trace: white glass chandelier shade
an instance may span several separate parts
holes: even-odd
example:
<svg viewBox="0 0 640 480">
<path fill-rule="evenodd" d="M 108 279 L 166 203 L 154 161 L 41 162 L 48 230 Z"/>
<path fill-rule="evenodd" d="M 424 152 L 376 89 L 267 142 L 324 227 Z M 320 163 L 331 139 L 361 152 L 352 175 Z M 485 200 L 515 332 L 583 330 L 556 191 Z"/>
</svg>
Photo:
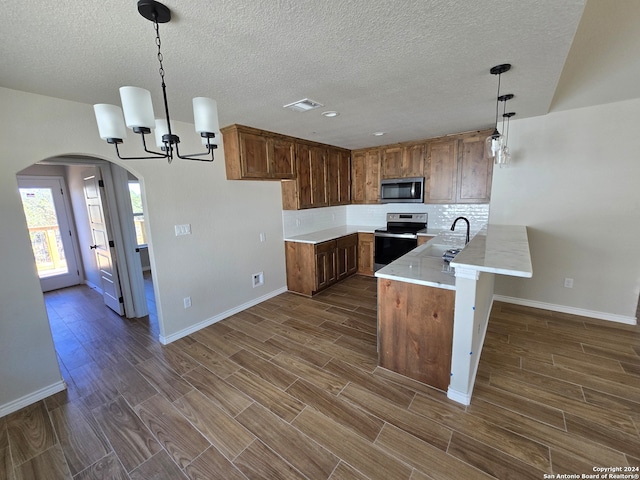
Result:
<svg viewBox="0 0 640 480">
<path fill-rule="evenodd" d="M 104 140 L 115 139 L 122 140 L 126 138 L 126 129 L 122 109 L 118 106 L 107 104 L 95 104 L 94 109 L 100 137 Z"/>
<path fill-rule="evenodd" d="M 155 119 L 155 128 L 154 132 L 155 136 L 156 144 L 157 147 L 161 148 L 165 147 L 163 140 L 163 136 L 169 133 L 167 120 L 158 118 L 159 119 Z"/>
<path fill-rule="evenodd" d="M 126 126 L 132 129 L 137 128 L 142 128 L 153 129 L 155 126 L 155 119 L 150 92 L 144 88 L 129 86 L 125 86 L 119 88 Z"/>
<path fill-rule="evenodd" d="M 217 135 L 219 132 L 219 127 L 217 107 L 217 102 L 211 98 L 203 97 L 195 97 L 193 100 L 193 107 L 195 131 L 199 133 L 212 133 Z"/>
</svg>

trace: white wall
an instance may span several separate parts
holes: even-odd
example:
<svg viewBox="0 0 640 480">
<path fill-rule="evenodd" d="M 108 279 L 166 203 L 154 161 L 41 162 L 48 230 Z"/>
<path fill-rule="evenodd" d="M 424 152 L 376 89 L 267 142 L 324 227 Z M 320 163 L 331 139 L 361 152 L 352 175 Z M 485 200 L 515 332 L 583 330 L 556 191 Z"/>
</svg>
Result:
<svg viewBox="0 0 640 480">
<path fill-rule="evenodd" d="M 583 310 L 585 314 L 605 313 L 604 317 L 622 316 L 621 320 L 631 320 L 635 317 L 640 285 L 640 161 L 640 137 L 638 133 L 640 114 L 640 99 L 554 113 L 539 117 L 512 121 L 509 142 L 514 155 L 513 165 L 508 168 L 494 170 L 492 196 L 490 206 L 490 224 L 527 224 L 533 265 L 533 279 L 523 279 L 497 276 L 496 294 Z M 574 278 L 574 287 L 570 289 L 563 287 L 564 278 Z"/>
<path fill-rule="evenodd" d="M 0 408 L 61 380 L 17 186 L 16 173 L 34 163 L 52 156 L 82 155 L 114 161 L 132 171 L 144 184 L 151 241 L 150 249 L 155 273 L 154 283 L 159 315 L 163 321 L 162 336 L 171 337 L 202 322 L 215 318 L 234 308 L 284 288 L 286 284 L 282 229 L 281 192 L 278 182 L 234 182 L 226 180 L 221 141 L 214 164 L 176 160 L 170 165 L 161 160 L 121 162 L 115 158 L 113 148 L 98 138 L 92 106 L 0 88 L 0 142 L 3 146 L 0 161 L 0 271 L 12 273 L 0 279 Z M 176 123 L 184 151 L 196 151 L 202 148 L 191 125 Z M 192 236 L 175 237 L 173 225 L 191 223 Z M 251 273 L 264 272 L 265 284 L 255 289 L 251 287 Z M 185 311 L 182 299 L 191 295 L 193 307 Z M 260 232 L 266 233 L 267 242 L 259 243 Z M 128 143 L 137 145 L 137 139 L 131 133 Z"/>
</svg>

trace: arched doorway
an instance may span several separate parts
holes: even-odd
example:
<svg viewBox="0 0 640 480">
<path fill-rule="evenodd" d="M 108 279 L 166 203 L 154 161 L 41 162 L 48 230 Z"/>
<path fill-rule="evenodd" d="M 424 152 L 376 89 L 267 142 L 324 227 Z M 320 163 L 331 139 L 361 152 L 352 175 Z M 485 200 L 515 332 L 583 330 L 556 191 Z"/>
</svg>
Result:
<svg viewBox="0 0 640 480">
<path fill-rule="evenodd" d="M 17 173 L 20 183 L 36 179 L 59 179 L 66 190 L 65 204 L 69 208 L 70 228 L 64 228 L 64 236 L 69 235 L 73 241 L 71 251 L 75 251 L 78 276 L 76 283 L 84 284 L 101 294 L 105 303 L 116 312 L 129 318 L 139 318 L 149 315 L 148 300 L 154 293 L 153 285 L 149 286 L 152 275 L 147 245 L 151 240 L 141 221 L 134 222 L 135 217 L 140 221 L 140 212 L 134 215 L 131 201 L 130 182 L 135 182 L 137 188 L 144 188 L 143 181 L 119 165 L 97 158 L 73 155 L 48 158 Z M 142 190 L 139 196 L 138 210 L 144 206 Z M 146 286 L 141 259 L 144 259 L 147 272 Z M 35 231 L 32 242 L 43 237 Z M 138 244 L 141 237 L 146 241 L 144 245 Z M 49 259 L 54 255 L 41 255 Z"/>
</svg>

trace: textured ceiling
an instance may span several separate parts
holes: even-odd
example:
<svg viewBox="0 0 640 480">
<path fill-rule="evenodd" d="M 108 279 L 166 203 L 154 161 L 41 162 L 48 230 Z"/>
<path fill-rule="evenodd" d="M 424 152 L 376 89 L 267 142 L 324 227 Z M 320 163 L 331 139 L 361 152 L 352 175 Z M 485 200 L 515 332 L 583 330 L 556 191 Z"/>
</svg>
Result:
<svg viewBox="0 0 640 480">
<path fill-rule="evenodd" d="M 173 119 L 192 122 L 191 97 L 208 96 L 217 99 L 221 126 L 238 123 L 349 148 L 379 145 L 493 126 L 497 77 L 489 74 L 489 68 L 500 63 L 511 62 L 514 68 L 502 76 L 502 93 L 515 93 L 508 106 L 519 118 L 547 114 L 554 100 L 562 109 L 562 99 L 553 99 L 587 0 L 402 0 L 194 0 L 187 2 L 166 0 L 173 13 L 173 21 L 160 27 L 170 106 Z M 137 85 L 152 91 L 157 117 L 161 110 L 160 90 L 153 25 L 138 14 L 135 0 L 0 1 L 2 28 L 0 32 L 0 86 L 87 103 L 119 103 L 118 86 Z M 322 108 L 302 114 L 286 110 L 281 106 L 306 97 L 324 104 Z M 574 65 L 564 88 L 569 92 L 581 67 Z M 332 120 L 321 115 L 325 110 L 336 110 L 341 114 Z M 382 137 L 371 136 L 376 131 L 388 132 Z"/>
</svg>

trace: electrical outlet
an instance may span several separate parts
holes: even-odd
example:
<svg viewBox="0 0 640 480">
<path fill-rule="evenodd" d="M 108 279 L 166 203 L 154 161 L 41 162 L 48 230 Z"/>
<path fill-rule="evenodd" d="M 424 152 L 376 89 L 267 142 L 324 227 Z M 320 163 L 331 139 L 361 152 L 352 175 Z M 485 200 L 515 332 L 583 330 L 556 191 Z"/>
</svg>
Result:
<svg viewBox="0 0 640 480">
<path fill-rule="evenodd" d="M 191 301 L 191 297 L 190 296 L 183 298 L 184 309 L 190 308 L 192 305 Z"/>
<path fill-rule="evenodd" d="M 567 288 L 573 288 L 573 284 L 574 280 L 571 278 L 565 278 L 564 281 L 564 287 Z"/>
<path fill-rule="evenodd" d="M 253 288 L 255 288 L 264 284 L 264 276 L 263 272 L 259 272 L 252 275 L 252 284 Z"/>
<path fill-rule="evenodd" d="M 299 227 L 301 225 L 301 221 L 298 217 L 297 219 L 296 217 L 295 222 L 296 227 Z"/>
<path fill-rule="evenodd" d="M 265 242 L 266 240 L 266 233 L 262 232 L 259 235 L 259 239 L 261 243 Z"/>
</svg>

